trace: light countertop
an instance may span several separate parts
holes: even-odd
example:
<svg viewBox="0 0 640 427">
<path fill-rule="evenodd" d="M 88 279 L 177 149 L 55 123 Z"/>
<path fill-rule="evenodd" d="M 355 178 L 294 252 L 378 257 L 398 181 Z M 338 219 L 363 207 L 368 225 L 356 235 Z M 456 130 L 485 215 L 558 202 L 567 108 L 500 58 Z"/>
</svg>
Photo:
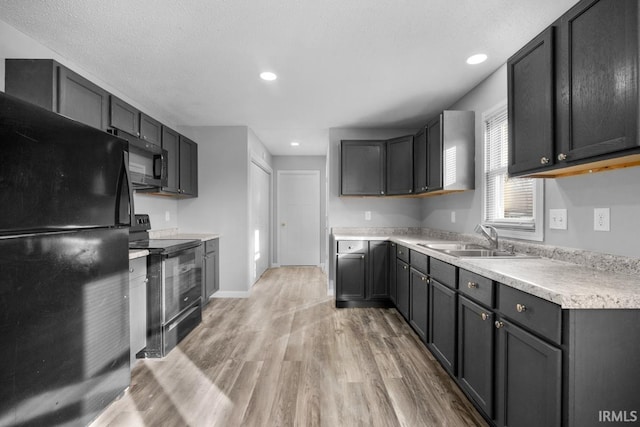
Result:
<svg viewBox="0 0 640 427">
<path fill-rule="evenodd" d="M 149 251 L 145 249 L 130 249 L 129 252 L 129 260 L 144 257 L 149 255 Z"/>
<path fill-rule="evenodd" d="M 416 243 L 443 241 L 420 236 L 407 235 L 395 236 L 353 234 L 343 232 L 334 235 L 335 240 L 388 240 L 470 271 L 541 298 L 555 303 L 566 309 L 603 309 L 607 308 L 620 309 L 625 308 L 640 309 L 640 280 L 636 277 L 627 274 L 601 271 L 576 264 L 544 258 L 510 258 L 506 259 L 478 258 L 460 258 L 420 246 Z"/>
</svg>

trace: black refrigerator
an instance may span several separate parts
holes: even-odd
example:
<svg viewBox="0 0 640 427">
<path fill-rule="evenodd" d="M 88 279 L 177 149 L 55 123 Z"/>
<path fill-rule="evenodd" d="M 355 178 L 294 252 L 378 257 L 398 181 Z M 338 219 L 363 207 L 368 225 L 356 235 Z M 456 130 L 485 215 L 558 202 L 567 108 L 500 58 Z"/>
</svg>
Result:
<svg viewBox="0 0 640 427">
<path fill-rule="evenodd" d="M 130 380 L 129 339 L 128 229 L 133 211 L 131 183 L 128 178 L 128 142 L 117 137 L 9 96 L 0 91 L 0 426 L 29 426 L 86 425 L 127 388 Z"/>
</svg>

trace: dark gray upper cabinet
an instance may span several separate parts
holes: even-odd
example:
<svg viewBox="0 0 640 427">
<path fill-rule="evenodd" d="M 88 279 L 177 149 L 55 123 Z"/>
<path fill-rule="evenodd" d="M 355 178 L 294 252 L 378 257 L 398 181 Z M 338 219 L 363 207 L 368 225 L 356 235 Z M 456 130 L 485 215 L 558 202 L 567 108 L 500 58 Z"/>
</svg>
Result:
<svg viewBox="0 0 640 427">
<path fill-rule="evenodd" d="M 442 136 L 442 114 L 438 118 L 428 124 L 426 129 L 427 141 L 427 191 L 432 192 L 432 191 L 441 190 L 443 186 L 442 175 L 443 170 L 442 161 L 442 145 L 443 141 Z"/>
<path fill-rule="evenodd" d="M 165 191 L 171 193 L 178 193 L 179 188 L 180 154 L 179 146 L 180 142 L 180 135 L 171 129 L 163 125 L 162 130 L 162 148 L 166 150 L 168 159 L 167 166 L 167 186 L 162 189 Z"/>
<path fill-rule="evenodd" d="M 413 179 L 414 183 L 413 192 L 417 194 L 424 193 L 427 189 L 427 136 L 426 129 L 422 128 L 414 137 L 413 152 L 413 167 L 414 177 Z"/>
<path fill-rule="evenodd" d="M 140 113 L 140 137 L 147 142 L 149 142 L 159 146 L 161 145 L 162 131 L 162 124 L 158 121 L 147 115 L 143 113 Z"/>
<path fill-rule="evenodd" d="M 387 161 L 386 169 L 386 189 L 387 195 L 394 195 L 409 194 L 413 193 L 413 136 L 410 135 L 388 140 L 387 145 L 386 157 Z"/>
<path fill-rule="evenodd" d="M 5 59 L 5 93 L 17 97 L 96 128 L 104 130 L 108 130 L 109 112 L 109 94 L 103 89 L 81 76 L 53 60 L 49 59 Z"/>
<path fill-rule="evenodd" d="M 198 151 L 197 144 L 193 141 L 180 134 L 179 143 L 179 163 L 180 167 L 179 172 L 179 188 L 178 192 L 183 196 L 197 197 L 198 193 Z"/>
<path fill-rule="evenodd" d="M 639 44 L 638 39 L 638 0 L 582 0 L 509 60 L 508 66 L 510 154 L 509 173 L 515 176 L 556 177 L 638 164 L 640 160 L 640 141 L 638 137 L 639 114 L 638 77 Z"/>
<path fill-rule="evenodd" d="M 554 28 L 550 27 L 510 58 L 507 65 L 508 91 L 509 173 L 513 175 L 554 164 L 554 64 Z"/>
<path fill-rule="evenodd" d="M 109 123 L 110 127 L 121 130 L 135 136 L 140 136 L 140 111 L 134 107 L 113 95 L 109 95 L 110 103 L 110 118 Z"/>
<path fill-rule="evenodd" d="M 380 196 L 385 194 L 386 150 L 386 145 L 385 141 L 341 141 L 341 195 L 348 196 L 352 195 L 359 196 Z"/>
</svg>

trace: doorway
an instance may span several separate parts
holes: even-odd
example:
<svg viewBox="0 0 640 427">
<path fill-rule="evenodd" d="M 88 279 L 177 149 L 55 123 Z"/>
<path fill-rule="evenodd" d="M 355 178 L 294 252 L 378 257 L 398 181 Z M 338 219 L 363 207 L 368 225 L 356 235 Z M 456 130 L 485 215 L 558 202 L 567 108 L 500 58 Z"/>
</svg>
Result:
<svg viewBox="0 0 640 427">
<path fill-rule="evenodd" d="M 280 265 L 311 265 L 316 266 L 320 265 L 320 170 L 280 170 L 277 174 L 277 196 L 278 261 Z"/>
<path fill-rule="evenodd" d="M 250 183 L 251 187 L 250 220 L 251 225 L 249 238 L 250 242 L 250 274 L 251 284 L 255 283 L 270 266 L 270 218 L 271 182 L 271 171 L 252 161 L 251 164 L 251 170 Z"/>
</svg>

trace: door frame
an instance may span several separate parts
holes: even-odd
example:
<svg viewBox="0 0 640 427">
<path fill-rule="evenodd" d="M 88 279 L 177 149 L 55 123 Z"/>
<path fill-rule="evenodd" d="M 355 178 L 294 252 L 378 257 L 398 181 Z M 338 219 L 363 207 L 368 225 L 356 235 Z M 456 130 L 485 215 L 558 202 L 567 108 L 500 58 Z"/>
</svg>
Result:
<svg viewBox="0 0 640 427">
<path fill-rule="evenodd" d="M 273 267 L 273 226 L 274 208 L 273 197 L 274 189 L 273 170 L 264 160 L 252 155 L 249 165 L 248 174 L 249 190 L 247 196 L 248 209 L 247 222 L 247 246 L 248 260 L 247 269 L 248 267 L 249 289 L 259 280 L 258 276 L 255 281 L 251 277 L 253 258 L 254 254 L 253 241 L 253 237 L 251 231 L 253 224 L 253 217 L 252 200 L 254 183 L 252 179 L 252 174 L 251 167 L 254 165 L 262 170 L 269 175 L 269 212 L 268 231 L 269 233 L 268 252 L 267 268 Z"/>
<path fill-rule="evenodd" d="M 308 169 L 304 170 L 300 169 L 294 170 L 277 170 L 277 178 L 276 185 L 278 186 L 277 199 L 275 204 L 276 212 L 276 223 L 277 230 L 276 234 L 277 244 L 277 261 L 276 265 L 278 266 L 282 265 L 282 248 L 280 228 L 281 221 L 280 204 L 280 199 L 281 195 L 279 183 L 281 175 L 289 175 L 300 174 L 317 176 L 318 180 L 318 207 L 319 205 L 318 214 L 320 227 L 318 229 L 318 250 L 319 256 L 317 266 L 322 267 L 322 253 L 321 249 L 322 229 L 321 231 L 322 223 L 322 211 L 321 213 L 322 206 L 321 199 L 322 195 L 321 186 L 321 175 L 320 170 L 314 169 Z"/>
</svg>

